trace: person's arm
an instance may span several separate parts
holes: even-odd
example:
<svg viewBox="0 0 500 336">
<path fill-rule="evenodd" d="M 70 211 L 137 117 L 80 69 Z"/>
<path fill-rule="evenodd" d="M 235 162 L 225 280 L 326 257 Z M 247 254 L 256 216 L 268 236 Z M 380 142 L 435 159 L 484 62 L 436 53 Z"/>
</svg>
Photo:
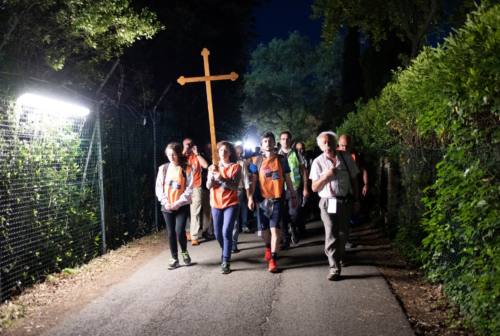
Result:
<svg viewBox="0 0 500 336">
<path fill-rule="evenodd" d="M 292 208 L 297 208 L 298 203 L 297 201 L 297 197 L 295 189 L 293 188 L 293 184 L 290 177 L 290 176 L 289 172 L 288 174 L 285 174 L 285 182 L 287 186 L 287 190 L 289 191 L 290 195 Z"/>
<path fill-rule="evenodd" d="M 368 173 L 366 169 L 364 167 L 362 170 L 363 177 L 362 175 L 364 185 L 362 189 L 362 196 L 365 197 L 367 195 L 368 191 Z"/>
<path fill-rule="evenodd" d="M 163 182 L 164 184 L 165 176 L 164 171 L 164 167 L 163 165 L 159 167 L 156 182 L 155 189 L 155 193 L 161 205 L 165 206 L 165 205 L 168 201 L 168 196 L 165 192 Z"/>
<path fill-rule="evenodd" d="M 309 191 L 307 183 L 308 183 L 308 171 L 305 165 L 301 163 L 300 167 L 303 183 L 303 197 L 305 198 L 309 197 Z"/>
<path fill-rule="evenodd" d="M 203 169 L 207 169 L 208 167 L 208 163 L 204 157 L 200 155 L 197 149 L 197 146 L 193 146 L 193 150 L 192 148 L 193 153 L 196 157 L 200 165 Z"/>
<path fill-rule="evenodd" d="M 334 168 L 330 168 L 322 175 L 316 180 L 312 180 L 312 188 L 313 192 L 318 192 L 326 185 L 334 179 L 336 175 L 336 169 Z"/>
<path fill-rule="evenodd" d="M 253 197 L 255 191 L 256 183 L 258 183 L 257 176 L 258 178 L 257 174 L 251 174 L 251 181 L 249 189 L 247 190 L 248 208 L 253 211 L 255 208 L 255 203 Z"/>
<path fill-rule="evenodd" d="M 208 168 L 207 180 L 206 185 L 207 189 L 209 189 L 213 187 L 217 187 L 219 185 L 216 181 L 214 177 L 213 172 L 215 171 L 215 167 L 214 165 L 210 165 Z"/>
</svg>

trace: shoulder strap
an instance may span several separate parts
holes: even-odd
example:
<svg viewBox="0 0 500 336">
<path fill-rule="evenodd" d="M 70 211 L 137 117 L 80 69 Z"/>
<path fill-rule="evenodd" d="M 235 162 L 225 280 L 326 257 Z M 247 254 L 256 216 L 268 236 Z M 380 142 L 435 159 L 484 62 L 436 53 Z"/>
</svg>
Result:
<svg viewBox="0 0 500 336">
<path fill-rule="evenodd" d="M 352 178 L 350 172 L 349 166 L 348 166 L 346 161 L 343 155 L 345 153 L 342 151 L 338 152 L 337 152 L 342 160 L 344 164 L 345 165 L 349 175 L 349 180 L 351 188 L 351 190 L 354 194 L 354 189 L 352 183 Z"/>
<path fill-rule="evenodd" d="M 165 182 L 168 169 L 169 163 L 170 162 L 168 162 L 164 164 L 163 167 L 163 171 L 164 175 L 163 180 L 163 188 L 165 188 Z"/>
<path fill-rule="evenodd" d="M 260 154 L 257 158 L 256 162 L 257 170 L 257 174 L 259 174 L 261 166 L 262 166 L 263 160 L 263 156 L 261 155 Z"/>
<path fill-rule="evenodd" d="M 282 160 L 283 161 L 288 159 L 284 156 L 285 155 L 280 154 L 277 155 L 278 160 L 278 164 L 283 174 Z"/>
<path fill-rule="evenodd" d="M 183 178 L 187 180 L 187 176 L 186 169 L 185 169 L 181 167 L 182 174 Z M 193 169 L 192 167 L 191 170 Z"/>
</svg>

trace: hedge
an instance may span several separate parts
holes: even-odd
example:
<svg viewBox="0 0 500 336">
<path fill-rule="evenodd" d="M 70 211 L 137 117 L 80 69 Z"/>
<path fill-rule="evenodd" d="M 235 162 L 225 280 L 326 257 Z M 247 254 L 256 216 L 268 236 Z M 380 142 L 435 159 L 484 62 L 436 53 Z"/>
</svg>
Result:
<svg viewBox="0 0 500 336">
<path fill-rule="evenodd" d="M 407 253 L 420 263 L 431 281 L 442 282 L 449 298 L 460 306 L 463 313 L 480 334 L 500 334 L 500 311 L 499 307 L 500 289 L 500 183 L 500 128 L 500 4 L 480 7 L 470 15 L 464 26 L 453 33 L 438 47 L 424 49 L 408 68 L 396 71 L 393 80 L 386 86 L 378 97 L 358 106 L 348 117 L 338 131 L 351 134 L 371 156 L 390 158 L 399 165 L 401 176 L 401 194 L 396 238 Z"/>
</svg>

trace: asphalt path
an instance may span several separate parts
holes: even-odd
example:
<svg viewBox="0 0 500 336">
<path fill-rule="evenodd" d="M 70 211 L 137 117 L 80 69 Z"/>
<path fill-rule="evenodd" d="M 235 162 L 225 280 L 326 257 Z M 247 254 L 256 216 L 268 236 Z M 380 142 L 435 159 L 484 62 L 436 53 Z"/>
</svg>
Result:
<svg viewBox="0 0 500 336">
<path fill-rule="evenodd" d="M 188 246 L 194 264 L 188 267 L 183 266 L 175 270 L 167 270 L 169 251 L 164 251 L 141 266 L 125 280 L 113 286 L 101 296 L 75 313 L 68 316 L 44 335 L 232 335 L 368 335 L 401 336 L 414 334 L 401 308 L 378 269 L 365 262 L 354 262 L 343 269 L 341 281 L 327 281 L 328 263 L 323 251 L 322 223 L 308 223 L 310 235 L 290 250 L 281 252 L 278 264 L 281 269 L 281 273 L 273 274 L 266 271 L 267 265 L 263 259 L 264 250 L 262 240 L 255 234 L 241 234 L 239 247 L 241 252 L 233 256 L 231 266 L 233 272 L 227 276 L 220 273 L 220 248 L 216 241 L 207 242 L 195 247 Z M 356 255 L 352 254 L 348 259 L 356 261 Z"/>
</svg>

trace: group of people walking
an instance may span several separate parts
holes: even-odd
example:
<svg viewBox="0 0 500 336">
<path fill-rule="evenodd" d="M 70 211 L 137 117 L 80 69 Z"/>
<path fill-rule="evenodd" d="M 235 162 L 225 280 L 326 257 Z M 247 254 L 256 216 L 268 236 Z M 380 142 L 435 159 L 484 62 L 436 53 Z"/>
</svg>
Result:
<svg viewBox="0 0 500 336">
<path fill-rule="evenodd" d="M 348 225 L 352 210 L 358 210 L 360 197 L 367 192 L 367 175 L 364 189 L 358 187 L 359 168 L 355 161 L 356 157 L 345 148 L 337 147 L 337 136 L 331 131 L 319 133 L 317 143 L 322 153 L 311 163 L 303 156 L 304 144 L 299 142 L 292 150 L 292 134 L 287 131 L 280 133 L 278 151 L 274 134 L 268 131 L 261 136 L 260 152 L 249 158 L 243 158 L 243 148 L 226 141 L 217 142 L 217 164 L 208 165 L 207 160 L 201 156 L 191 139 L 184 139 L 183 144 L 170 142 L 164 150 L 169 162 L 159 167 L 156 183 L 156 195 L 161 204 L 166 225 L 171 255 L 169 270 L 179 267 L 178 244 L 184 265 L 191 265 L 191 260 L 187 247 L 186 224 L 190 214 L 190 230 L 192 245 L 197 245 L 201 219 L 195 217 L 201 213 L 202 195 L 202 169 L 207 169 L 206 187 L 209 191 L 213 231 L 221 249 L 221 273 L 226 274 L 231 272 L 231 254 L 239 252 L 237 245 L 240 230 L 248 232 L 248 209 L 256 214 L 257 228 L 265 246 L 264 257 L 269 272 L 278 272 L 278 253 L 292 244 L 297 244 L 305 229 L 305 205 L 310 196 L 310 188 L 320 196 L 319 206 L 321 218 L 325 228 L 325 253 L 328 258 L 330 269 L 328 275 L 329 280 L 339 280 L 348 232 Z M 349 140 L 345 135 L 340 139 Z"/>
</svg>

